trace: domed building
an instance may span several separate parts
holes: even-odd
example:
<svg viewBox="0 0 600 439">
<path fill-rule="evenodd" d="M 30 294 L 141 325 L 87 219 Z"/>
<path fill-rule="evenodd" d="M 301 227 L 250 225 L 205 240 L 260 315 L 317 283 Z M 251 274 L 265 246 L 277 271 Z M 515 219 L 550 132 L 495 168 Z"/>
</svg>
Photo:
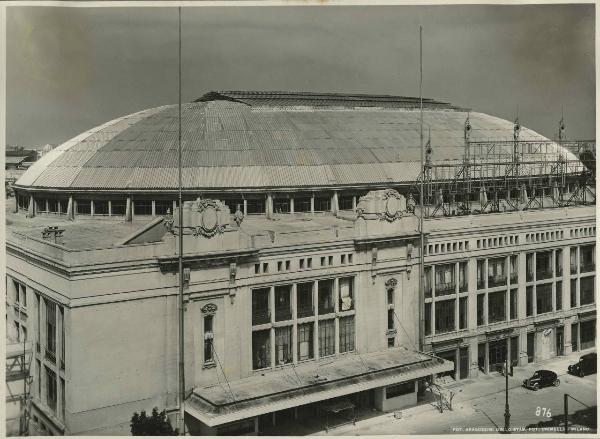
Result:
<svg viewBox="0 0 600 439">
<path fill-rule="evenodd" d="M 358 198 L 371 190 L 393 188 L 406 195 L 419 177 L 421 143 L 419 99 L 387 96 L 292 93 L 212 92 L 182 107 L 182 183 L 185 200 L 207 197 L 223 200 L 233 213 L 238 207 L 246 214 L 267 214 L 353 210 Z M 172 210 L 178 187 L 178 107 L 170 105 L 146 110 L 116 119 L 79 135 L 54 149 L 32 166 L 15 184 L 18 208 L 34 214 L 45 213 L 79 216 L 138 216 L 163 215 Z M 433 151 L 433 158 L 438 165 L 461 163 L 465 154 L 465 123 L 470 122 L 469 142 L 475 144 L 492 139 L 498 142 L 491 159 L 509 155 L 513 150 L 514 123 L 485 114 L 473 112 L 446 103 L 424 99 L 423 123 Z M 546 143 L 545 152 L 571 160 L 577 159 L 572 153 L 553 143 Z M 522 142 L 549 142 L 543 136 L 523 127 L 518 138 Z M 450 171 L 445 178 L 454 178 Z"/>
<path fill-rule="evenodd" d="M 181 107 L 183 205 L 178 209 L 178 107 L 172 105 L 141 111 L 89 130 L 48 152 L 15 183 L 16 199 L 7 209 L 7 325 L 29 354 L 31 434 L 129 435 L 132 413 L 157 407 L 174 420 L 178 411 L 178 216 L 183 216 L 184 363 L 185 423 L 188 434 L 321 434 L 341 423 L 356 422 L 362 415 L 406 410 L 459 381 L 494 374 L 505 364 L 520 367 L 595 347 L 595 196 L 591 176 L 567 142 L 550 140 L 516 123 L 430 99 L 408 97 L 274 92 L 213 92 Z M 426 157 L 421 167 L 421 144 Z"/>
</svg>

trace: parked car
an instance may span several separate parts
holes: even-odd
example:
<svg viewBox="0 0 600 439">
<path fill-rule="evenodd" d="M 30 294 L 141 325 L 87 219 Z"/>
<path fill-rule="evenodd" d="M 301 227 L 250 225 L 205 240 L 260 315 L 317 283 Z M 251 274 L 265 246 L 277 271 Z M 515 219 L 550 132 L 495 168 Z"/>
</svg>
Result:
<svg viewBox="0 0 600 439">
<path fill-rule="evenodd" d="M 584 377 L 585 375 L 594 374 L 597 372 L 597 353 L 588 353 L 590 354 L 583 355 L 578 362 L 572 365 L 568 366 L 568 373 L 579 376 L 580 377 Z"/>
<path fill-rule="evenodd" d="M 559 386 L 560 382 L 556 373 L 552 371 L 548 370 L 538 370 L 534 372 L 531 378 L 523 380 L 524 387 L 532 389 L 536 391 L 541 388 L 551 386 Z"/>
</svg>

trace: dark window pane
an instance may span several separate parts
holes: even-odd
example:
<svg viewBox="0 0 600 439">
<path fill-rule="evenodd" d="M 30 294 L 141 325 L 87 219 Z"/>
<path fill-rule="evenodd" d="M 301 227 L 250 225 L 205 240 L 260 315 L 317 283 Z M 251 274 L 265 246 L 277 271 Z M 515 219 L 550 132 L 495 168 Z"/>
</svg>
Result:
<svg viewBox="0 0 600 439">
<path fill-rule="evenodd" d="M 548 251 L 544 252 L 536 252 L 536 280 L 540 280 L 547 279 L 553 277 L 553 272 L 552 255 L 552 251 Z"/>
<path fill-rule="evenodd" d="M 318 311 L 319 315 L 331 313 L 334 311 L 333 294 L 333 280 L 320 280 L 318 283 Z"/>
<path fill-rule="evenodd" d="M 577 280 L 573 278 L 570 282 L 570 307 L 573 308 L 577 307 Z"/>
<path fill-rule="evenodd" d="M 124 200 L 112 200 L 111 203 L 111 215 L 117 216 L 121 216 L 125 215 L 126 211 L 126 201 Z"/>
<path fill-rule="evenodd" d="M 447 332 L 454 331 L 456 327 L 455 324 L 455 299 L 451 300 L 440 301 L 435 303 L 435 329 L 436 333 L 442 333 Z"/>
<path fill-rule="evenodd" d="M 488 260 L 488 288 L 496 287 L 497 286 L 506 285 L 507 281 L 506 274 L 506 259 L 503 257 L 499 258 L 492 258 Z"/>
<path fill-rule="evenodd" d="M 158 215 L 166 215 L 168 212 L 172 214 L 173 212 L 173 201 L 171 200 L 159 200 L 155 201 L 155 214 Z"/>
<path fill-rule="evenodd" d="M 321 197 L 316 197 L 314 201 L 314 210 L 317 212 L 323 212 L 330 211 L 331 209 L 331 200 L 328 196 L 327 198 Z"/>
<path fill-rule="evenodd" d="M 552 284 L 546 284 L 542 285 L 536 285 L 536 314 L 537 315 L 553 311 L 552 292 Z"/>
<path fill-rule="evenodd" d="M 269 367 L 271 366 L 270 353 L 270 330 L 266 330 L 256 331 L 252 333 L 252 341 L 253 363 L 253 370 Z"/>
<path fill-rule="evenodd" d="M 252 290 L 252 324 L 256 325 L 268 323 L 270 322 L 269 302 L 269 288 L 263 288 L 263 289 Z"/>
<path fill-rule="evenodd" d="M 297 317 L 300 318 L 312 316 L 314 315 L 313 296 L 313 282 L 303 283 L 297 284 Z"/>
<path fill-rule="evenodd" d="M 485 300 L 485 294 L 479 294 L 477 297 L 477 326 L 481 326 L 485 324 L 485 310 L 484 306 Z"/>
<path fill-rule="evenodd" d="M 503 291 L 501 292 L 488 293 L 488 323 L 492 323 L 500 321 L 506 320 L 506 314 L 505 310 L 506 306 L 506 292 Z"/>
<path fill-rule="evenodd" d="M 292 327 L 290 326 L 285 327 L 275 328 L 275 357 L 276 365 L 281 365 L 290 363 L 293 361 L 292 346 Z"/>
<path fill-rule="evenodd" d="M 285 285 L 281 286 L 275 286 L 275 320 L 278 321 L 290 320 L 292 318 L 291 299 L 291 285 Z"/>
<path fill-rule="evenodd" d="M 332 318 L 331 320 L 323 320 L 319 321 L 318 325 L 319 337 L 319 356 L 323 357 L 335 354 L 335 322 Z"/>
<path fill-rule="evenodd" d="M 435 265 L 435 293 L 436 297 L 451 294 L 455 294 L 455 264 L 447 264 L 443 265 Z"/>
<path fill-rule="evenodd" d="M 467 321 L 468 313 L 468 297 L 464 297 L 459 299 L 459 329 L 466 329 L 468 320 Z"/>
<path fill-rule="evenodd" d="M 527 287 L 526 290 L 526 316 L 529 316 L 528 317 L 533 315 L 533 287 Z"/>
<path fill-rule="evenodd" d="M 339 320 L 339 347 L 340 353 L 353 351 L 355 347 L 355 330 L 354 317 L 352 314 L 351 316 L 341 317 Z"/>
<path fill-rule="evenodd" d="M 79 214 L 83 214 L 87 215 L 91 214 L 91 201 L 89 200 L 77 200 L 76 203 L 76 208 L 77 206 L 76 213 Z"/>
<path fill-rule="evenodd" d="M 301 197 L 299 198 L 295 198 L 294 201 L 294 211 L 297 212 L 310 212 L 311 210 L 311 201 L 310 197 Z"/>
<path fill-rule="evenodd" d="M 248 199 L 247 202 L 247 214 L 263 214 L 266 212 L 265 207 L 265 200 L 263 199 Z"/>
<path fill-rule="evenodd" d="M 556 300 L 556 310 L 562 310 L 562 283 L 563 282 L 560 281 L 556 282 L 556 296 L 555 294 Z"/>
<path fill-rule="evenodd" d="M 290 211 L 290 203 L 289 199 L 283 198 L 276 198 L 273 203 L 274 207 L 274 212 L 277 213 L 289 213 Z"/>
<path fill-rule="evenodd" d="M 313 352 L 314 348 L 313 339 L 314 323 L 310 322 L 312 323 L 300 324 L 298 326 L 298 360 L 301 361 L 314 358 L 314 354 Z"/>
<path fill-rule="evenodd" d="M 426 303 L 424 308 L 425 310 L 425 316 L 424 327 L 425 335 L 431 335 L 431 303 Z"/>
<path fill-rule="evenodd" d="M 485 265 L 485 260 L 483 259 L 479 259 L 481 260 L 477 260 L 477 289 L 484 289 L 485 287 L 486 282 Z"/>
<path fill-rule="evenodd" d="M 98 200 L 94 201 L 94 215 L 108 215 L 108 201 L 104 200 Z"/>
<path fill-rule="evenodd" d="M 518 290 L 513 288 L 510 292 L 510 319 L 513 320 L 518 318 Z"/>
<path fill-rule="evenodd" d="M 135 200 L 134 203 L 134 215 L 140 215 L 145 216 L 152 215 L 152 201 L 150 200 Z"/>
<path fill-rule="evenodd" d="M 589 272 L 593 272 L 595 269 L 595 245 L 584 246 L 580 247 L 580 273 Z"/>
<path fill-rule="evenodd" d="M 595 276 L 580 278 L 580 305 L 585 305 L 594 303 L 595 295 Z"/>
</svg>

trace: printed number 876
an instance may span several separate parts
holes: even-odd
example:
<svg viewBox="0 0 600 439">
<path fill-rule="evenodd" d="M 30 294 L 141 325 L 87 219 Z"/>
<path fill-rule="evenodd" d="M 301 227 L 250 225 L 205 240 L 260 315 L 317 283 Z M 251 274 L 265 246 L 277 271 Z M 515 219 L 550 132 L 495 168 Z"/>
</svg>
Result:
<svg viewBox="0 0 600 439">
<path fill-rule="evenodd" d="M 550 408 L 540 407 L 538 406 L 536 409 L 536 416 L 548 417 L 548 418 L 552 417 Z"/>
</svg>

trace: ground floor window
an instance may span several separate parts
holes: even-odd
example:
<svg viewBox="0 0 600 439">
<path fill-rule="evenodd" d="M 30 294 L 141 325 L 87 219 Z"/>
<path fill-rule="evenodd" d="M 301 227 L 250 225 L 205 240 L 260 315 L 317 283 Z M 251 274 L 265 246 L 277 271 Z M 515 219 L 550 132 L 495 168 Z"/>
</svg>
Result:
<svg viewBox="0 0 600 439">
<path fill-rule="evenodd" d="M 108 205 L 108 201 L 106 200 L 98 200 L 94 201 L 94 215 L 108 215 L 109 211 Z"/>
<path fill-rule="evenodd" d="M 152 215 L 152 201 L 150 200 L 135 200 L 134 203 L 134 215 L 142 215 L 147 216 Z"/>
<path fill-rule="evenodd" d="M 425 335 L 431 335 L 431 303 L 426 303 L 424 309 L 425 307 L 425 316 L 424 327 Z"/>
<path fill-rule="evenodd" d="M 389 399 L 404 395 L 411 394 L 415 392 L 415 384 L 413 380 L 408 382 L 402 383 L 386 387 L 385 391 L 386 399 Z"/>
<path fill-rule="evenodd" d="M 89 200 L 77 200 L 76 203 L 76 213 L 79 214 L 90 215 L 91 213 L 91 201 Z"/>
<path fill-rule="evenodd" d="M 126 212 L 126 201 L 124 200 L 112 200 L 111 203 L 111 215 L 114 216 L 124 216 Z"/>
<path fill-rule="evenodd" d="M 572 351 L 575 352 L 579 350 L 578 347 L 578 323 L 573 323 L 571 326 L 571 337 Z"/>
<path fill-rule="evenodd" d="M 595 325 L 597 321 L 593 320 L 592 321 L 580 322 L 580 337 L 581 349 L 584 350 L 593 347 L 595 344 L 596 330 Z"/>
<path fill-rule="evenodd" d="M 535 334 L 536 333 L 532 332 L 527 334 L 527 347 L 528 363 L 530 363 L 534 361 L 535 344 Z"/>
<path fill-rule="evenodd" d="M 264 214 L 265 212 L 265 203 L 264 199 L 248 199 L 246 202 L 246 208 L 247 214 Z"/>
</svg>

